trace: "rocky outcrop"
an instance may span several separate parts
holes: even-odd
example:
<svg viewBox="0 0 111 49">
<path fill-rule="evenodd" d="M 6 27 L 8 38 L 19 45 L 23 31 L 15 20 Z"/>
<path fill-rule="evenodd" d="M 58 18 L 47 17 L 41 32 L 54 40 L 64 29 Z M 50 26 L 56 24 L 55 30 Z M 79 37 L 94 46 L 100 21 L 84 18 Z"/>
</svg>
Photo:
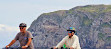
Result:
<svg viewBox="0 0 111 49">
<path fill-rule="evenodd" d="M 66 30 L 70 27 L 75 27 L 76 29 L 77 36 L 79 37 L 80 44 L 82 49 L 111 49 L 111 5 L 88 5 L 84 6 L 81 6 L 75 7 L 69 10 L 61 10 L 53 12 L 48 13 L 44 13 L 39 16 L 36 20 L 34 20 L 28 30 L 32 33 L 34 37 L 33 41 L 35 48 L 37 48 L 44 49 L 42 48 L 49 49 L 51 47 L 56 46 L 58 42 L 60 42 L 64 36 L 65 37 L 67 35 L 67 31 Z"/>
</svg>

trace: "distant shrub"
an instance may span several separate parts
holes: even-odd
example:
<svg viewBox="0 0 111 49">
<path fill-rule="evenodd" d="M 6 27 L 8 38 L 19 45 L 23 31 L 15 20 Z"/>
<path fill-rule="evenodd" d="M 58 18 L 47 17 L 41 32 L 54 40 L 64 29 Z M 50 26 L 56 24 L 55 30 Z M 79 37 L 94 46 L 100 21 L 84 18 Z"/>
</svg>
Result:
<svg viewBox="0 0 111 49">
<path fill-rule="evenodd" d="M 98 33 L 98 36 L 99 40 L 103 40 L 103 39 L 105 36 L 106 35 L 102 33 Z"/>
<path fill-rule="evenodd" d="M 91 25 L 92 24 L 92 20 L 86 17 L 83 17 L 83 24 L 87 26 Z"/>
<path fill-rule="evenodd" d="M 107 37 L 106 40 L 111 41 L 111 37 Z"/>
<path fill-rule="evenodd" d="M 101 25 L 103 27 L 111 27 L 111 25 L 108 23 L 106 22 Z"/>
</svg>

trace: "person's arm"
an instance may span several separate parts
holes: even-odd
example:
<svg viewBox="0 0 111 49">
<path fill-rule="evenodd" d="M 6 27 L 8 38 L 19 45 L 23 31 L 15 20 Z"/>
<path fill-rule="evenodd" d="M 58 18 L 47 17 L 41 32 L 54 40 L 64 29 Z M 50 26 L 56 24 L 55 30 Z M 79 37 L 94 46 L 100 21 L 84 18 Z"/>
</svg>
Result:
<svg viewBox="0 0 111 49">
<path fill-rule="evenodd" d="M 11 44 L 9 44 L 5 47 L 7 48 L 16 42 L 19 38 L 19 32 L 15 37 L 10 43 Z"/>
<path fill-rule="evenodd" d="M 79 41 L 79 38 L 78 37 L 77 49 L 81 49 Z"/>
<path fill-rule="evenodd" d="M 21 47 L 23 48 L 27 48 L 30 44 L 32 42 L 32 38 L 28 38 L 28 41 L 26 45 L 24 46 Z"/>
<path fill-rule="evenodd" d="M 76 36 L 75 40 L 72 46 L 71 47 L 75 48 L 73 49 L 80 47 L 79 42 L 79 38 Z"/>
<path fill-rule="evenodd" d="M 16 42 L 16 40 L 13 40 L 10 42 L 11 43 L 7 45 L 6 48 L 10 47 L 10 46 Z"/>
<path fill-rule="evenodd" d="M 26 45 L 24 46 L 22 46 L 22 48 L 26 48 L 31 44 L 33 37 L 31 33 L 32 32 L 27 32 L 29 33 L 28 36 L 28 41 Z"/>
<path fill-rule="evenodd" d="M 67 39 L 67 37 L 64 38 L 60 41 L 62 42 L 59 42 L 55 48 L 61 48 L 65 43 Z"/>
<path fill-rule="evenodd" d="M 32 41 L 32 38 L 29 38 L 28 41 L 29 42 L 25 45 L 29 46 Z"/>
</svg>

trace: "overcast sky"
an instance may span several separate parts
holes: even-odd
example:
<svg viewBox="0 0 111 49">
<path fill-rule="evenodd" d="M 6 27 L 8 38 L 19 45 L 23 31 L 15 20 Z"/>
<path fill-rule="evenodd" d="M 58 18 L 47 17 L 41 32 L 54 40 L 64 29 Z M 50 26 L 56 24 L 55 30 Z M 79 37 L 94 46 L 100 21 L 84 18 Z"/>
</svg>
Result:
<svg viewBox="0 0 111 49">
<path fill-rule="evenodd" d="M 43 13 L 47 13 L 59 10 L 67 10 L 77 6 L 91 5 L 94 4 L 94 5 L 103 4 L 109 5 L 111 4 L 111 0 L 0 0 L 0 48 L 4 47 L 5 45 L 9 44 L 9 43 L 15 36 L 19 31 L 18 25 L 22 22 L 26 23 L 29 27 L 34 20 L 37 19 L 37 17 Z"/>
</svg>

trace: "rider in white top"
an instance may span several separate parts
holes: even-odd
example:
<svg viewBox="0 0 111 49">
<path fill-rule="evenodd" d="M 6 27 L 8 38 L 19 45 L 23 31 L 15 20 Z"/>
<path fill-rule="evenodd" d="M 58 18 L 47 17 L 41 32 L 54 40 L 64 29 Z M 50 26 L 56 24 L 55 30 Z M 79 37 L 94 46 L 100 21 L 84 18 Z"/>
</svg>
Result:
<svg viewBox="0 0 111 49">
<path fill-rule="evenodd" d="M 75 28 L 71 27 L 70 26 L 69 30 L 66 31 L 68 31 L 68 35 L 63 38 L 61 42 L 60 41 L 54 49 L 59 48 L 61 48 L 65 43 L 66 45 L 66 47 L 72 49 L 81 49 L 79 42 L 79 40 L 78 36 L 74 34 L 75 32 Z"/>
</svg>

